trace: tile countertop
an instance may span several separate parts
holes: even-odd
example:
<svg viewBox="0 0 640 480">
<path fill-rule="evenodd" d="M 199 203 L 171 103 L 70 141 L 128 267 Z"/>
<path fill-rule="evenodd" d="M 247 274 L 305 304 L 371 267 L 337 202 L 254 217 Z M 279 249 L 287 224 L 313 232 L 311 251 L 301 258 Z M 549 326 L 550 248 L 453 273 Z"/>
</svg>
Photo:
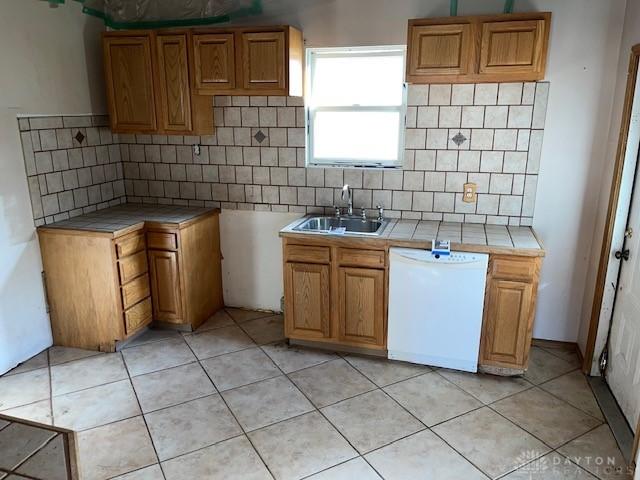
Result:
<svg viewBox="0 0 640 480">
<path fill-rule="evenodd" d="M 154 222 L 179 226 L 202 215 L 209 214 L 218 210 L 213 208 L 139 204 L 127 203 L 86 214 L 39 227 L 39 230 L 54 229 L 79 230 L 105 233 L 117 236 L 139 227 L 145 222 Z"/>
<path fill-rule="evenodd" d="M 531 227 L 510 226 L 422 220 L 408 220 L 392 219 L 379 236 L 343 235 L 298 232 L 293 230 L 297 225 L 310 216 L 306 216 L 289 224 L 280 231 L 280 236 L 322 236 L 334 238 L 341 237 L 356 238 L 362 240 L 382 240 L 397 246 L 410 246 L 414 243 L 417 248 L 430 248 L 431 239 L 447 240 L 451 241 L 451 249 L 460 251 L 514 254 L 533 256 L 545 256 L 542 244 Z"/>
</svg>

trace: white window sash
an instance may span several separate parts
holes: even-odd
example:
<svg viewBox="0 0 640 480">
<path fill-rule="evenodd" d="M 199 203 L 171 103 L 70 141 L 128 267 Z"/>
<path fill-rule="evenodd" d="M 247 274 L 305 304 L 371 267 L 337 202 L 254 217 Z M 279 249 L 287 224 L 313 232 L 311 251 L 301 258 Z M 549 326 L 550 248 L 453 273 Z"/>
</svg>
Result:
<svg viewBox="0 0 640 480">
<path fill-rule="evenodd" d="M 402 166 L 404 149 L 405 122 L 406 110 L 402 104 L 398 106 L 361 106 L 339 107 L 317 107 L 308 109 L 307 126 L 307 164 L 312 166 L 329 165 L 335 165 L 361 167 L 382 167 L 397 168 Z M 399 133 L 397 159 L 393 160 L 372 158 L 368 159 L 328 158 L 316 157 L 313 155 L 315 115 L 318 112 L 398 112 L 399 126 L 398 124 Z"/>
<path fill-rule="evenodd" d="M 407 90 L 404 83 L 400 105 L 381 106 L 369 105 L 334 106 L 322 105 L 315 106 L 312 101 L 305 102 L 306 116 L 306 158 L 308 166 L 326 166 L 378 168 L 401 168 L 403 163 L 406 115 L 406 104 Z M 315 116 L 317 112 L 398 112 L 398 151 L 396 160 L 380 159 L 373 158 L 369 159 L 329 158 L 313 157 Z M 347 49 L 342 48 L 338 49 L 329 48 L 309 49 L 307 53 L 310 72 L 309 79 L 309 91 L 312 93 L 316 59 L 319 55 L 324 58 L 387 56 L 396 56 L 401 53 L 405 57 L 405 47 L 389 47 L 355 47 Z"/>
</svg>

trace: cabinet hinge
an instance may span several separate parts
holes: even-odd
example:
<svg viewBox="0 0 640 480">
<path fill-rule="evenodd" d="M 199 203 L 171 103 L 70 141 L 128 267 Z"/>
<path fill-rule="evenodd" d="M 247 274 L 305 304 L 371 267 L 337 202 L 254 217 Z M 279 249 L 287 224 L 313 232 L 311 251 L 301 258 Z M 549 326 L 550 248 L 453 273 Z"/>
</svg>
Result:
<svg viewBox="0 0 640 480">
<path fill-rule="evenodd" d="M 46 312 L 47 314 L 50 313 L 50 306 L 48 292 L 46 276 L 45 270 L 41 272 L 43 287 Z"/>
</svg>

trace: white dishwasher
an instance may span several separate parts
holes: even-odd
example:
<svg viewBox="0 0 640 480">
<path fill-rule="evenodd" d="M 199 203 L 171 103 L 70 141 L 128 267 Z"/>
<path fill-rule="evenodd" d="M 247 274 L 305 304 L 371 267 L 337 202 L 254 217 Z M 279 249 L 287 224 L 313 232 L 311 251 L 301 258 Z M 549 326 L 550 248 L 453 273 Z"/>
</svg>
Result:
<svg viewBox="0 0 640 480">
<path fill-rule="evenodd" d="M 452 252 L 448 255 L 434 255 L 428 250 L 401 248 L 391 248 L 389 256 L 390 265 L 388 320 L 388 358 L 422 364 L 476 372 L 481 332 L 488 260 L 488 254 Z"/>
</svg>

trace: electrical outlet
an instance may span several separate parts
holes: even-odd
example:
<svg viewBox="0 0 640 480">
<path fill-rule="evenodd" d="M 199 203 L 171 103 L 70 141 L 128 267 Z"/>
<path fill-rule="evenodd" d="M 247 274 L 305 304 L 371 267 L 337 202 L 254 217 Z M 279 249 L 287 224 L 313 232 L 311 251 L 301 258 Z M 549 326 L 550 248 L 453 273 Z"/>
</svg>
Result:
<svg viewBox="0 0 640 480">
<path fill-rule="evenodd" d="M 463 201 L 467 203 L 475 203 L 477 200 L 477 185 L 474 183 L 465 183 L 463 187 Z"/>
</svg>

